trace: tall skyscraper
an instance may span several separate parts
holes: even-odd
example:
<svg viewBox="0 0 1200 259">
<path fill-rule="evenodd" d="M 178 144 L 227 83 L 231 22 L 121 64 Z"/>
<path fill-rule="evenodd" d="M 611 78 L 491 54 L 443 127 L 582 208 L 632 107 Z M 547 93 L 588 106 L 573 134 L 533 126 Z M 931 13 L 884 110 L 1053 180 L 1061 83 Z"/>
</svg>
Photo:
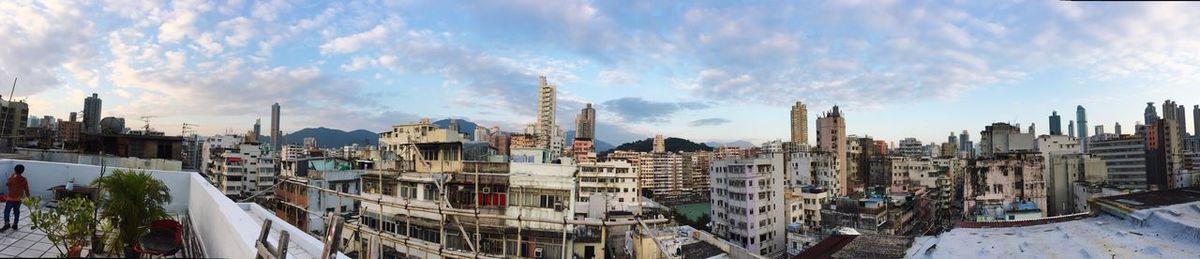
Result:
<svg viewBox="0 0 1200 259">
<path fill-rule="evenodd" d="M 256 119 L 253 129 L 254 138 L 258 139 L 257 138 L 260 136 L 261 136 L 261 119 L 259 118 L 260 119 Z"/>
<path fill-rule="evenodd" d="M 1193 131 L 1196 135 L 1200 136 L 1200 105 L 1194 105 L 1192 110 L 1193 116 Z"/>
<path fill-rule="evenodd" d="M 1179 132 L 1180 137 L 1187 137 L 1187 127 L 1186 110 L 1185 105 L 1178 105 L 1176 108 L 1176 119 L 1178 124 Z"/>
<path fill-rule="evenodd" d="M 974 155 L 973 149 L 974 147 L 967 130 L 963 130 L 959 136 L 959 145 L 958 147 L 960 152 L 967 152 L 969 157 Z"/>
<path fill-rule="evenodd" d="M 1145 108 L 1144 115 L 1144 119 L 1143 124 L 1148 125 L 1152 124 L 1158 117 L 1155 106 L 1154 107 L 1154 102 L 1147 102 L 1147 107 Z"/>
<path fill-rule="evenodd" d="M 948 143 L 950 143 L 956 146 L 960 145 L 959 144 L 957 137 L 954 133 L 955 132 L 950 132 L 950 133 L 948 137 Z"/>
<path fill-rule="evenodd" d="M 1174 121 L 1178 119 L 1177 117 L 1177 113 L 1175 112 L 1176 108 L 1176 103 L 1171 100 L 1165 100 L 1162 107 L 1163 111 L 1161 118 L 1166 120 L 1170 120 Z"/>
<path fill-rule="evenodd" d="M 1061 118 L 1057 113 L 1057 111 L 1053 111 L 1051 116 L 1049 118 L 1050 135 L 1062 135 L 1061 124 Z"/>
<path fill-rule="evenodd" d="M 556 116 L 556 85 L 548 84 L 547 80 L 545 76 L 539 76 L 538 112 L 537 123 L 537 127 L 539 144 L 545 147 L 550 147 L 551 136 L 554 135 L 553 128 Z"/>
<path fill-rule="evenodd" d="M 653 143 L 653 152 L 656 153 L 664 153 L 666 152 L 665 145 L 665 140 L 663 136 L 661 134 L 657 134 L 654 138 Z"/>
<path fill-rule="evenodd" d="M 274 103 L 271 107 L 272 107 L 271 116 L 271 146 L 273 151 L 278 152 L 281 150 L 282 142 L 283 142 L 282 135 L 280 128 L 280 106 L 278 103 Z"/>
<path fill-rule="evenodd" d="M 1037 136 L 1036 131 L 1035 123 L 1031 123 L 1029 127 L 1028 128 L 1027 133 L 1032 135 L 1035 137 Z"/>
<path fill-rule="evenodd" d="M 837 167 L 838 176 L 836 178 L 839 182 L 840 190 L 836 190 L 839 195 L 848 195 L 851 189 L 850 184 L 850 176 L 847 171 L 848 161 L 846 160 L 847 152 L 847 144 L 845 128 L 846 124 L 844 119 L 841 114 L 839 108 L 835 105 L 830 112 L 827 112 L 816 120 L 816 125 L 818 129 L 817 136 L 818 148 L 833 153 Z"/>
<path fill-rule="evenodd" d="M 70 112 L 69 115 L 69 122 L 77 122 L 77 117 L 78 117 L 76 112 Z"/>
<path fill-rule="evenodd" d="M 1123 134 L 1121 126 L 1119 122 L 1114 124 L 1114 132 L 1118 137 L 1122 135 Z"/>
<path fill-rule="evenodd" d="M 807 110 L 806 105 L 799 101 L 797 101 L 795 105 L 791 107 L 791 141 L 798 145 L 808 145 L 808 137 Z"/>
<path fill-rule="evenodd" d="M 1095 132 L 1093 133 L 1097 136 L 1100 136 L 1104 134 L 1105 134 L 1104 127 L 1103 125 L 1096 125 L 1094 130 Z"/>
<path fill-rule="evenodd" d="M 1075 124 L 1076 123 L 1072 120 L 1070 120 L 1068 126 L 1068 135 L 1071 137 L 1076 137 Z"/>
<path fill-rule="evenodd" d="M 91 97 L 85 98 L 83 120 L 84 128 L 84 132 L 90 134 L 96 134 L 100 133 L 100 126 L 102 102 L 97 93 L 93 93 Z"/>
<path fill-rule="evenodd" d="M 1077 129 L 1079 132 L 1077 133 L 1079 140 L 1079 145 L 1082 153 L 1087 153 L 1088 137 L 1088 129 L 1086 117 L 1086 109 L 1080 105 L 1077 108 Z"/>
<path fill-rule="evenodd" d="M 576 120 L 577 125 L 575 139 L 595 139 L 595 110 L 590 102 L 584 107 Z"/>
</svg>

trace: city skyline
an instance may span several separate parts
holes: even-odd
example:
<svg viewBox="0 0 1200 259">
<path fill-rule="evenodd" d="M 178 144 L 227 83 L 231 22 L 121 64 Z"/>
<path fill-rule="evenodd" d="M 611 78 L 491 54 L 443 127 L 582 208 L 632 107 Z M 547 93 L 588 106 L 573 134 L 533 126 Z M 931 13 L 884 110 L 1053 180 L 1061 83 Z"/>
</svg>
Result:
<svg viewBox="0 0 1200 259">
<path fill-rule="evenodd" d="M 175 135 L 183 122 L 198 124 L 198 133 L 246 132 L 257 118 L 269 117 L 272 102 L 284 106 L 280 129 L 286 133 L 310 126 L 381 131 L 393 124 L 410 123 L 422 118 L 463 118 L 514 133 L 536 120 L 537 76 L 545 74 L 558 91 L 556 124 L 567 130 L 574 129 L 574 114 L 587 103 L 595 104 L 597 139 L 618 144 L 659 134 L 701 141 L 764 141 L 790 138 L 789 108 L 798 100 L 814 111 L 826 111 L 836 104 L 844 112 L 847 134 L 868 135 L 893 143 L 907 137 L 941 143 L 946 133 L 967 130 L 974 135 L 992 122 L 1033 123 L 1048 134 L 1047 114 L 1080 105 L 1089 110 L 1087 126 L 1140 122 L 1145 101 L 1161 105 L 1167 98 L 1186 106 L 1200 103 L 1197 79 L 1189 78 L 1200 66 L 1183 54 L 1200 52 L 1200 44 L 1191 39 L 1200 20 L 1190 16 L 1199 6 L 1178 4 L 1010 3 L 785 3 L 727 5 L 703 3 L 673 5 L 519 1 L 460 6 L 449 3 L 289 3 L 283 0 L 248 3 L 177 2 L 168 4 L 28 3 L 14 1 L 0 4 L 11 15 L 0 19 L 0 31 L 25 40 L 0 42 L 0 73 L 5 78 L 18 77 L 15 98 L 30 103 L 30 115 L 62 118 L 84 109 L 84 99 L 95 92 L 104 100 L 103 117 L 159 116 L 152 123 L 156 129 Z M 809 142 L 814 144 L 816 131 L 809 129 Z M 471 15 L 450 18 L 457 11 Z"/>
</svg>

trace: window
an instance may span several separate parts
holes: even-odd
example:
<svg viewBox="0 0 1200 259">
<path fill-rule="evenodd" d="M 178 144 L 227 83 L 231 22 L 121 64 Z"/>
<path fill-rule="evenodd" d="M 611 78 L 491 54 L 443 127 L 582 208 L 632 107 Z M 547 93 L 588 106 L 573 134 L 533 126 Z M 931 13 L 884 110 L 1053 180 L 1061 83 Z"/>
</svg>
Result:
<svg viewBox="0 0 1200 259">
<path fill-rule="evenodd" d="M 400 187 L 399 194 L 400 197 L 408 199 L 416 199 L 416 183 L 400 183 L 399 186 Z"/>
<path fill-rule="evenodd" d="M 427 200 L 438 200 L 442 199 L 439 196 L 436 186 L 433 184 L 425 184 L 424 193 L 424 199 Z"/>
</svg>

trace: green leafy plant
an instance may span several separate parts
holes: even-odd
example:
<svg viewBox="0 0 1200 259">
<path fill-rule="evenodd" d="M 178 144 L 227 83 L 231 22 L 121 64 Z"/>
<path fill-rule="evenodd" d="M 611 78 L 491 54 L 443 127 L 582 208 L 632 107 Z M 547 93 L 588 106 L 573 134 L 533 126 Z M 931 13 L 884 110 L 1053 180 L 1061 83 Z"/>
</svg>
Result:
<svg viewBox="0 0 1200 259">
<path fill-rule="evenodd" d="M 31 209 L 40 207 L 41 198 L 35 197 L 30 197 L 23 200 L 25 206 L 30 208 L 29 218 L 34 227 L 44 232 L 48 240 L 52 242 L 62 255 L 67 251 L 72 251 L 72 247 L 78 248 L 84 246 L 92 233 L 94 217 L 95 204 L 90 200 L 82 198 L 69 198 L 58 201 L 58 207 L 45 209 Z"/>
<path fill-rule="evenodd" d="M 122 247 L 127 249 L 133 246 L 152 221 L 168 217 L 163 205 L 171 201 L 169 190 L 165 183 L 143 172 L 135 172 L 123 170 L 114 170 L 112 174 L 96 179 L 92 184 L 102 191 L 101 210 L 101 216 L 112 221 L 116 231 L 116 236 Z"/>
<path fill-rule="evenodd" d="M 97 251 L 111 255 L 116 255 L 122 252 L 123 247 L 121 246 L 121 242 L 116 236 L 117 231 L 112 221 L 102 219 L 97 228 L 97 234 L 96 238 L 98 242 L 99 247 L 93 247 L 93 249 L 103 249 L 103 251 Z"/>
</svg>

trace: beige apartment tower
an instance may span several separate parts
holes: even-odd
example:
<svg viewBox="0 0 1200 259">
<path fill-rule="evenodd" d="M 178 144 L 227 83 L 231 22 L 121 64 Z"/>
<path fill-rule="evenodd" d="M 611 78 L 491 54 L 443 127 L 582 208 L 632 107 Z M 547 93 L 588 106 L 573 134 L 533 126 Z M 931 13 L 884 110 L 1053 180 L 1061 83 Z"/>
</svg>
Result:
<svg viewBox="0 0 1200 259">
<path fill-rule="evenodd" d="M 548 84 L 545 76 L 539 76 L 538 112 L 536 131 L 537 140 L 539 145 L 548 148 L 552 146 L 551 143 L 555 132 L 556 85 Z"/>
<path fill-rule="evenodd" d="M 653 144 L 653 153 L 664 153 L 666 152 L 665 145 L 665 141 L 662 135 L 660 134 L 659 134 L 654 137 Z"/>
<path fill-rule="evenodd" d="M 847 163 L 846 159 L 847 153 L 846 143 L 845 122 L 837 106 L 833 106 L 832 110 L 824 114 L 816 120 L 817 134 L 817 144 L 819 149 L 832 153 L 835 160 L 835 171 L 838 175 L 834 177 L 838 182 L 839 189 L 833 191 L 837 191 L 838 195 L 849 195 L 851 188 L 849 178 L 847 171 Z"/>
<path fill-rule="evenodd" d="M 808 145 L 808 135 L 807 110 L 806 105 L 799 101 L 797 101 L 795 105 L 791 107 L 791 141 L 798 145 Z"/>
</svg>

